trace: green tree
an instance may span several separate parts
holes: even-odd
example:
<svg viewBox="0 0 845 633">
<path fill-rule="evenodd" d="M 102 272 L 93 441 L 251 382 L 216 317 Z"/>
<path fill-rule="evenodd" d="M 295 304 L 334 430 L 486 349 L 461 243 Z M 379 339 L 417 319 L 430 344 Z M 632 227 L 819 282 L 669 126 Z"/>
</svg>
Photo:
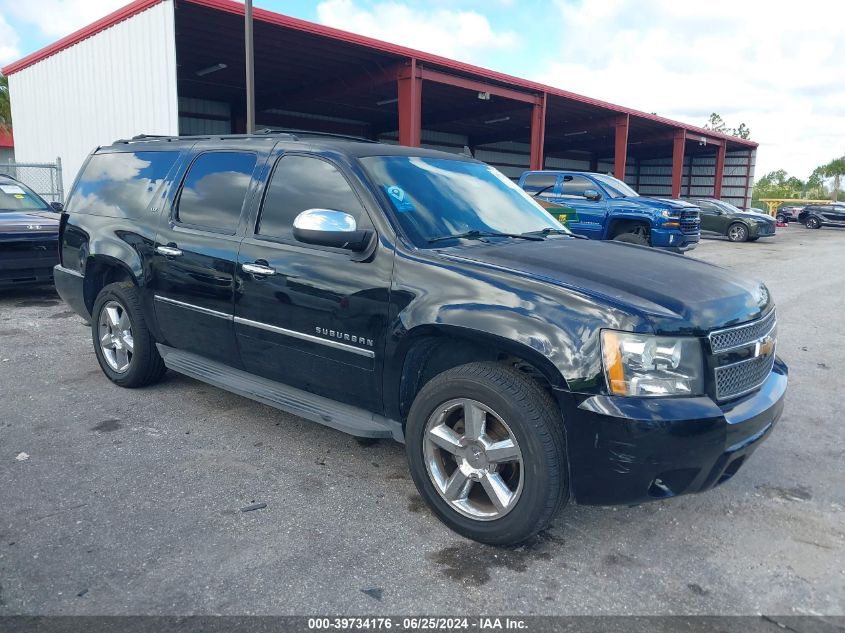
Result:
<svg viewBox="0 0 845 633">
<path fill-rule="evenodd" d="M 703 128 L 725 134 L 729 134 L 744 139 L 750 138 L 750 128 L 744 123 L 740 123 L 739 127 L 730 129 L 720 115 L 714 112 L 710 116 L 707 123 L 706 122 Z"/>
<path fill-rule="evenodd" d="M 8 78 L 0 73 L 0 129 L 9 130 L 12 125 L 10 99 L 8 85 Z"/>
<path fill-rule="evenodd" d="M 804 190 L 806 186 L 805 182 L 793 176 L 789 176 L 785 170 L 781 169 L 769 173 L 763 176 L 756 181 L 753 189 L 752 199 L 756 200 L 767 198 L 800 198 L 803 194 Z"/>
<path fill-rule="evenodd" d="M 819 166 L 814 172 L 825 178 L 832 178 L 832 183 L 831 200 L 838 200 L 841 189 L 842 178 L 845 177 L 845 154 L 843 156 L 835 159 L 824 165 Z"/>
</svg>

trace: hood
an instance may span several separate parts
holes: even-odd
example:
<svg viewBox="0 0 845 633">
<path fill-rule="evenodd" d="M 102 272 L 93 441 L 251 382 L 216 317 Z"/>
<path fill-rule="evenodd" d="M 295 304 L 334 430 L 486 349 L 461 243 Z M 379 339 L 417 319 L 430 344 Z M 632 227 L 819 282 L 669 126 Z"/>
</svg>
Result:
<svg viewBox="0 0 845 633">
<path fill-rule="evenodd" d="M 693 210 L 698 210 L 698 206 L 687 201 L 674 199 L 656 198 L 642 196 L 635 198 L 629 198 L 625 200 L 637 202 L 654 209 L 670 209 Z"/>
<path fill-rule="evenodd" d="M 604 242 L 567 238 L 552 238 L 542 242 L 515 241 L 493 244 L 482 244 L 444 249 L 444 254 L 510 271 L 521 276 L 567 288 L 603 301 L 623 310 L 636 312 L 650 323 L 656 333 L 690 333 L 701 335 L 710 330 L 733 325 L 757 318 L 766 311 L 770 303 L 769 292 L 761 282 L 718 267 L 683 256 L 619 242 Z"/>
<path fill-rule="evenodd" d="M 0 211 L 0 233 L 16 232 L 52 232 L 57 233 L 59 229 L 60 215 L 54 212 L 45 210 L 43 211 Z"/>
</svg>

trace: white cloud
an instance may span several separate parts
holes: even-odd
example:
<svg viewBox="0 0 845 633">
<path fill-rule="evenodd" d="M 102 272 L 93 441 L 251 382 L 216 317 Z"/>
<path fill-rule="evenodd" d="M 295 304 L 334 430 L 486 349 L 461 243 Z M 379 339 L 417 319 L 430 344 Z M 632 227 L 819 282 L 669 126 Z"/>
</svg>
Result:
<svg viewBox="0 0 845 633">
<path fill-rule="evenodd" d="M 435 8 L 423 10 L 392 1 L 383 2 L 375 5 L 370 9 L 360 7 L 352 0 L 325 0 L 317 6 L 318 21 L 326 25 L 448 57 L 478 63 L 491 51 L 510 50 L 517 46 L 518 36 L 510 31 L 495 31 L 486 17 L 476 11 Z"/>
<path fill-rule="evenodd" d="M 781 167 L 804 179 L 815 166 L 845 152 L 845 32 L 843 12 L 824 0 L 804 0 L 798 8 L 794 3 L 780 2 L 713 0 L 705 5 L 671 0 L 606 0 L 600 3 L 557 0 L 557 16 L 548 15 L 548 29 L 559 34 L 559 47 L 532 75 L 537 80 L 561 88 L 702 126 L 711 112 L 717 112 L 733 127 L 744 121 L 752 130 L 752 139 L 759 142 L 757 176 Z"/>
<path fill-rule="evenodd" d="M 19 48 L 19 38 L 16 32 L 8 23 L 2 14 L 0 14 L 0 66 L 16 60 L 21 57 L 21 52 Z"/>
<path fill-rule="evenodd" d="M 5 14 L 16 19 L 33 25 L 46 36 L 53 38 L 60 38 L 91 23 L 113 11 L 127 4 L 127 0 L 27 0 L 23 1 L 15 0 L 0 0 L 0 7 Z M 5 40 L 0 36 L 0 42 Z"/>
</svg>

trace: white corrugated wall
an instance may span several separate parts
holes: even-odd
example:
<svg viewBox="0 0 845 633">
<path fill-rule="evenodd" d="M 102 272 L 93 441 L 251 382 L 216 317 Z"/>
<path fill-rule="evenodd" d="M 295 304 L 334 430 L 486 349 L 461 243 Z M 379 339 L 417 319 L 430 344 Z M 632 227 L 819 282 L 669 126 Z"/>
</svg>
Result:
<svg viewBox="0 0 845 633">
<path fill-rule="evenodd" d="M 175 48 L 174 9 L 172 0 L 164 1 L 58 53 L 10 75 L 9 84 L 14 125 L 16 159 L 20 162 L 52 162 L 58 157 L 62 158 L 64 189 L 68 192 L 78 170 L 88 154 L 97 146 L 139 134 L 178 134 L 178 118 Z"/>
</svg>

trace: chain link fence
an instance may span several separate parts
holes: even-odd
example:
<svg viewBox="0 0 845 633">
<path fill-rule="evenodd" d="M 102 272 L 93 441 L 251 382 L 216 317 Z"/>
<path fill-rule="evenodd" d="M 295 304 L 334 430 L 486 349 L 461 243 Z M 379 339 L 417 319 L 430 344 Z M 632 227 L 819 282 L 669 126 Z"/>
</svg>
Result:
<svg viewBox="0 0 845 633">
<path fill-rule="evenodd" d="M 49 202 L 64 202 L 64 194 L 61 159 L 57 158 L 55 163 L 21 163 L 13 161 L 7 162 L 0 162 L 0 174 L 5 174 L 23 183 Z"/>
</svg>

